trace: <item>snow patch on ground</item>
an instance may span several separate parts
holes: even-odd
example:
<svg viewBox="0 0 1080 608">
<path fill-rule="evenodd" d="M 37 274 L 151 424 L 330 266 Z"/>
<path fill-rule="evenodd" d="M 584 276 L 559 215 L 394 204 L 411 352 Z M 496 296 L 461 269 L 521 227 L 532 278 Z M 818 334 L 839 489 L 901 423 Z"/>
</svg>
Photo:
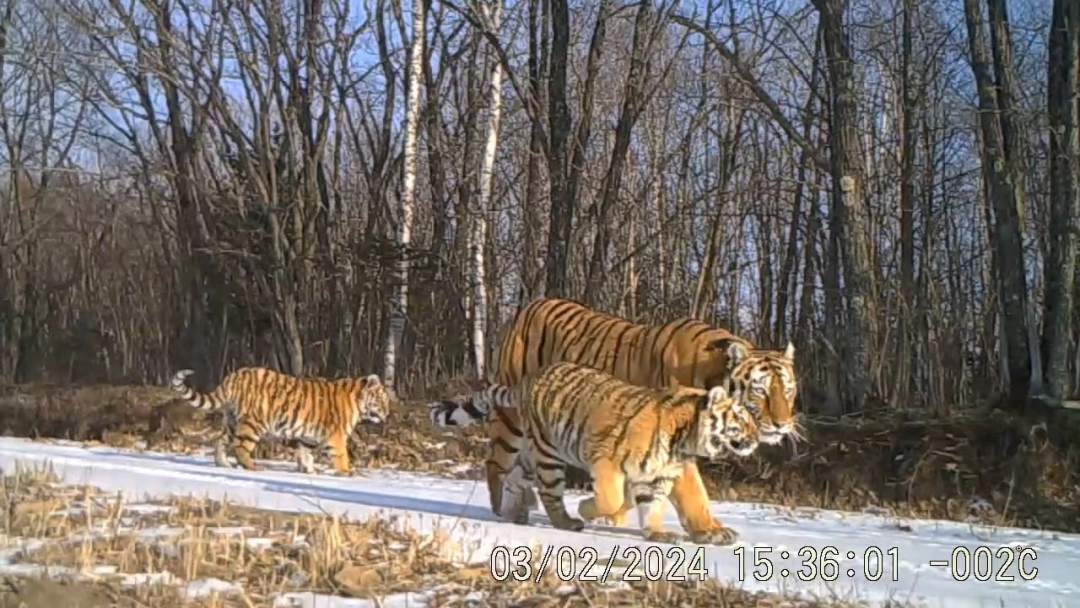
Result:
<svg viewBox="0 0 1080 608">
<path fill-rule="evenodd" d="M 185 586 L 183 595 L 186 599 L 191 600 L 203 598 L 216 594 L 220 596 L 239 594 L 243 592 L 242 588 L 239 584 L 215 578 L 203 578 L 192 581 Z"/>
<path fill-rule="evenodd" d="M 334 514 L 356 519 L 388 517 L 423 534 L 442 529 L 456 546 L 455 558 L 465 563 L 490 561 L 494 547 L 536 546 L 536 550 L 566 546 L 573 552 L 596 550 L 601 562 L 614 551 L 621 560 L 633 559 L 626 551 L 645 553 L 655 547 L 666 556 L 676 547 L 688 559 L 699 555 L 706 575 L 749 590 L 857 599 L 879 604 L 898 600 L 915 605 L 961 607 L 1080 605 L 1080 535 L 935 520 L 911 520 L 876 511 L 857 513 L 745 503 L 713 502 L 711 513 L 741 535 L 735 546 L 700 546 L 685 542 L 675 545 L 644 542 L 639 529 L 593 525 L 578 533 L 553 529 L 541 510 L 533 511 L 531 525 L 521 526 L 496 521 L 490 511 L 484 482 L 449 479 L 389 470 L 358 470 L 353 477 L 299 474 L 292 463 L 268 463 L 262 471 L 215 467 L 210 458 L 41 442 L 0 437 L 0 468 L 49 465 L 66 483 L 93 485 L 133 500 L 192 495 L 261 508 L 306 513 Z M 979 580 L 973 575 L 965 581 L 955 581 L 948 567 L 930 566 L 932 560 L 950 560 L 955 551 L 974 553 L 981 545 L 989 548 L 993 556 L 1001 546 L 1033 549 L 1037 557 L 1024 563 L 1025 569 L 1039 568 L 1033 581 L 1019 578 L 1015 561 L 1007 572 L 1013 581 Z M 819 561 L 834 546 L 838 569 L 835 580 L 824 581 L 821 570 L 807 582 L 794 576 L 804 563 L 799 551 L 813 551 Z M 875 581 L 864 576 L 864 559 L 874 565 L 876 550 L 886 556 L 891 547 L 897 548 L 897 581 L 892 580 L 892 563 L 887 557 L 884 575 Z M 755 580 L 755 552 L 772 563 L 772 574 L 764 581 Z M 324 604 L 313 594 L 299 606 L 369 606 L 365 603 Z M 666 522 L 670 530 L 683 531 L 672 508 L 668 509 Z M 569 493 L 567 509 L 574 514 L 583 494 Z M 1002 562 L 994 556 L 992 576 Z M 745 556 L 742 565 L 736 551 L 741 547 Z M 673 563 L 665 560 L 665 572 Z"/>
</svg>

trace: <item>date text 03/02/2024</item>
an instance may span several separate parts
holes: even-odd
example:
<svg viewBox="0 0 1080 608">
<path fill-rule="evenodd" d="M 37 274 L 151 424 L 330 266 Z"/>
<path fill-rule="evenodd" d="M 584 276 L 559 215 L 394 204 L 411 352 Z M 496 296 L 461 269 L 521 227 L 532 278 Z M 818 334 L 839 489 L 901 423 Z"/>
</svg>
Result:
<svg viewBox="0 0 1080 608">
<path fill-rule="evenodd" d="M 899 581 L 900 552 L 898 547 L 881 548 L 874 546 L 866 547 L 861 554 L 852 550 L 842 552 L 836 546 L 804 546 L 793 552 L 785 548 L 777 550 L 772 547 L 760 545 L 748 548 L 743 545 L 732 550 L 738 561 L 738 580 L 745 581 L 749 577 L 761 582 L 772 580 L 778 574 L 782 579 L 793 575 L 802 581 L 852 579 L 859 575 L 869 581 L 886 580 Z M 1000 546 L 995 549 L 987 546 L 969 547 L 958 544 L 944 559 L 928 561 L 928 566 L 945 569 L 952 579 L 959 582 L 970 580 L 1006 582 L 1034 580 L 1039 572 L 1034 563 L 1039 556 L 1033 547 Z"/>
<path fill-rule="evenodd" d="M 529 546 L 508 547 L 500 545 L 493 548 L 490 557 L 490 573 L 493 579 L 500 582 L 511 580 L 540 583 L 547 577 L 553 576 L 564 582 L 579 581 L 605 583 L 615 581 L 633 582 L 638 581 L 706 581 L 712 574 L 705 562 L 704 547 L 688 548 L 680 546 L 662 547 L 651 545 L 644 548 L 632 545 L 623 547 L 616 545 L 603 554 L 593 547 L 547 546 L 535 551 Z"/>
<path fill-rule="evenodd" d="M 615 546 L 603 554 L 593 547 L 548 546 L 535 551 L 529 546 L 508 547 L 499 545 L 492 550 L 489 562 L 491 578 L 500 582 L 509 580 L 541 582 L 548 575 L 563 581 L 593 581 L 603 583 L 611 581 L 705 581 L 713 574 L 705 563 L 704 547 L 688 548 L 681 546 L 661 547 Z M 898 547 L 881 548 L 869 545 L 860 553 L 850 550 L 841 552 L 836 546 L 804 546 L 794 551 L 759 545 L 754 547 L 738 546 L 732 550 L 737 562 L 737 577 L 740 582 L 752 578 L 760 582 L 793 576 L 802 581 L 852 579 L 859 575 L 869 581 L 886 580 L 899 581 L 900 552 Z M 1003 546 L 994 549 L 987 546 L 972 548 L 956 546 L 944 559 L 929 561 L 928 566 L 945 569 L 954 581 L 1033 581 L 1038 575 L 1036 548 Z"/>
</svg>

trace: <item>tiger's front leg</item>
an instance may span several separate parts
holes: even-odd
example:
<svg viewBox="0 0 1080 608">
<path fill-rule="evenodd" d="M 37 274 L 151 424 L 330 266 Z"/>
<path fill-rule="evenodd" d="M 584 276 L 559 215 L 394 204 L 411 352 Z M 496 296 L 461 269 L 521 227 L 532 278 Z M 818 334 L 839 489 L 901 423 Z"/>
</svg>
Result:
<svg viewBox="0 0 1080 608">
<path fill-rule="evenodd" d="M 630 512 L 634 509 L 635 505 L 633 501 L 634 493 L 630 490 L 632 489 L 628 481 L 624 489 L 624 503 L 615 514 L 605 518 L 606 522 L 615 527 L 626 527 L 629 519 Z M 586 514 L 592 515 L 598 512 L 595 495 L 584 499 L 579 505 L 579 514 L 588 521 L 592 521 L 592 517 L 586 517 Z"/>
<path fill-rule="evenodd" d="M 602 459 L 591 465 L 591 470 L 595 492 L 593 497 L 585 499 L 579 504 L 578 511 L 580 516 L 587 521 L 603 518 L 620 523 L 616 525 L 625 525 L 626 515 L 633 505 L 626 506 L 629 498 L 626 494 L 626 478 L 620 467 L 609 459 Z"/>
<path fill-rule="evenodd" d="M 735 531 L 722 525 L 709 511 L 709 499 L 696 463 L 691 460 L 684 464 L 682 474 L 675 480 L 670 496 L 682 524 L 694 542 L 723 545 L 733 544 L 738 536 Z"/>
</svg>

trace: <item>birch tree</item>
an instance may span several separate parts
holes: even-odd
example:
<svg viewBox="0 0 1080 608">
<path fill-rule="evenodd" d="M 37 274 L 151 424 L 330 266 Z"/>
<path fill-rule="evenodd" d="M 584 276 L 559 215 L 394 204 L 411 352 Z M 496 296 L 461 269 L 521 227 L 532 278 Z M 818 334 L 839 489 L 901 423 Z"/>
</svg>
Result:
<svg viewBox="0 0 1080 608">
<path fill-rule="evenodd" d="M 407 256 L 410 243 L 415 204 L 418 143 L 417 142 L 420 107 L 420 92 L 424 85 L 424 50 L 426 9 L 424 0 L 414 0 L 412 9 L 413 15 L 413 37 L 409 57 L 408 84 L 406 106 L 406 117 L 403 168 L 403 180 L 399 214 L 397 221 L 397 235 L 399 254 L 395 269 L 395 279 L 390 304 L 390 317 L 385 349 L 383 378 L 387 385 L 394 387 L 397 375 L 398 354 L 407 319 L 409 262 Z"/>
<path fill-rule="evenodd" d="M 480 174 L 480 193 L 477 212 L 471 214 L 473 224 L 472 239 L 473 318 L 472 326 L 475 372 L 478 378 L 485 378 L 486 350 L 485 332 L 487 324 L 488 308 L 485 275 L 485 259 L 484 254 L 487 241 L 487 227 L 492 206 L 491 202 L 502 102 L 502 68 L 497 58 L 493 58 L 492 64 L 487 135 Z M 491 9 L 481 9 L 480 13 L 485 14 L 489 21 L 487 27 L 492 31 L 498 32 L 501 22 L 502 0 L 495 0 Z"/>
</svg>

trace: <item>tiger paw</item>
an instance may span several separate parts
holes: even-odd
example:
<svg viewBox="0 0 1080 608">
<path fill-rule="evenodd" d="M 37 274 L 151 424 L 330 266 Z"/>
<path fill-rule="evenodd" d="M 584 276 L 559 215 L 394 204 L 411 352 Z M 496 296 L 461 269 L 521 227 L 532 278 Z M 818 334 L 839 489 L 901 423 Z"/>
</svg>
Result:
<svg viewBox="0 0 1080 608">
<path fill-rule="evenodd" d="M 585 526 L 585 522 L 578 518 L 568 517 L 561 521 L 553 521 L 552 523 L 556 528 L 561 529 L 575 531 L 579 531 L 583 530 Z"/>
<path fill-rule="evenodd" d="M 578 514 L 585 522 L 590 522 L 600 517 L 597 511 L 595 498 L 591 497 L 581 501 L 578 506 Z"/>
<path fill-rule="evenodd" d="M 650 530 L 645 530 L 644 535 L 645 539 L 651 542 L 674 544 L 679 541 L 680 535 L 673 532 L 662 530 L 658 530 L 654 531 Z"/>
<path fill-rule="evenodd" d="M 521 510 L 519 511 L 507 512 L 500 516 L 502 521 L 519 525 L 527 525 L 529 522 L 529 514 L 528 510 Z"/>
<path fill-rule="evenodd" d="M 729 545 L 734 543 L 737 539 L 738 535 L 734 530 L 718 524 L 716 528 L 701 532 L 693 532 L 689 535 L 694 542 L 700 544 Z"/>
</svg>

